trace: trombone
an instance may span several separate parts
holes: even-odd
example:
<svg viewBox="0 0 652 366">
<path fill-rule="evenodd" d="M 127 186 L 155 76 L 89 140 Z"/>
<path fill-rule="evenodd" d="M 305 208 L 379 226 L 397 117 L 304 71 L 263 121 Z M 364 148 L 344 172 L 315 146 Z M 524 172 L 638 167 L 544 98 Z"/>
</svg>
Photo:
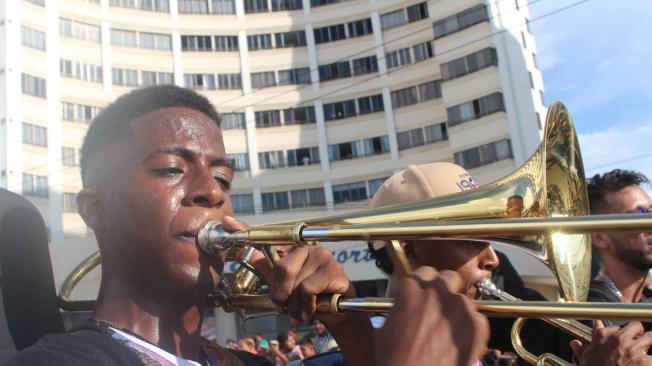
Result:
<svg viewBox="0 0 652 366">
<path fill-rule="evenodd" d="M 321 241 L 362 240 L 386 240 L 396 263 L 405 263 L 405 256 L 396 239 L 451 238 L 478 238 L 506 243 L 529 252 L 548 266 L 557 280 L 564 303 L 500 301 L 476 301 L 477 309 L 489 316 L 635 320 L 652 319 L 652 310 L 649 306 L 634 304 L 602 304 L 582 303 L 587 297 L 589 285 L 591 249 L 589 233 L 607 231 L 643 231 L 652 229 L 652 217 L 627 215 L 589 216 L 587 191 L 579 146 L 570 115 L 563 104 L 556 102 L 549 107 L 542 143 L 527 162 L 511 174 L 497 181 L 474 190 L 413 203 L 308 219 L 298 223 L 291 222 L 254 226 L 245 232 L 228 233 L 218 222 L 208 222 L 197 236 L 197 246 L 210 255 L 226 250 L 228 259 L 235 259 L 235 252 L 244 252 L 237 272 L 223 276 L 223 280 L 210 295 L 213 304 L 244 315 L 245 309 L 269 307 L 271 302 L 263 293 L 263 287 L 248 259 L 256 248 L 261 249 L 272 265 L 278 260 L 274 245 L 314 245 Z M 343 299 L 336 294 L 320 300 L 320 309 L 326 311 L 388 311 L 392 304 L 391 299 Z M 101 261 L 97 253 L 77 266 L 64 281 L 58 296 L 61 309 L 78 309 L 80 302 L 70 301 L 71 294 L 77 282 Z M 516 219 L 506 209 L 508 199 L 515 196 L 522 198 L 523 208 Z"/>
</svg>

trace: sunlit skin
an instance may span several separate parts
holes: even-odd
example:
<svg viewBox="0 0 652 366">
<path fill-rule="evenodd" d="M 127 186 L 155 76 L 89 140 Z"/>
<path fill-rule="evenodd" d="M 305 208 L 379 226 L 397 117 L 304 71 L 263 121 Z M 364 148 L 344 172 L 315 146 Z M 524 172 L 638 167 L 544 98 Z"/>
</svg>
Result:
<svg viewBox="0 0 652 366">
<path fill-rule="evenodd" d="M 131 122 L 131 133 L 112 144 L 106 144 L 90 165 L 88 186 L 77 195 L 79 209 L 87 224 L 95 230 L 102 253 L 102 280 L 94 317 L 137 334 L 160 347 L 189 359 L 199 359 L 199 341 L 203 308 L 208 292 L 218 280 L 224 263 L 221 259 L 204 255 L 195 245 L 194 238 L 201 225 L 211 219 L 232 223 L 226 216 L 232 215 L 229 191 L 233 173 L 225 160 L 226 155 L 220 129 L 209 117 L 200 112 L 185 108 L 163 108 L 149 113 Z"/>
<path fill-rule="evenodd" d="M 644 232 L 640 233 L 616 233 L 596 234 L 592 235 L 593 244 L 599 252 L 603 269 L 613 280 L 623 296 L 623 302 L 636 302 L 640 301 L 648 273 L 648 268 L 652 267 L 652 232 Z M 632 185 L 615 192 L 608 193 L 605 198 L 606 204 L 606 210 L 600 214 L 622 214 L 627 213 L 636 214 L 641 209 L 652 209 L 652 200 L 640 186 Z"/>
<path fill-rule="evenodd" d="M 405 250 L 413 266 L 431 266 L 440 271 L 447 270 L 455 271 L 461 276 L 466 295 L 473 300 L 481 296 L 475 285 L 483 279 L 491 279 L 492 271 L 499 265 L 499 259 L 490 245 L 484 242 L 461 240 L 420 240 L 407 242 Z"/>
</svg>

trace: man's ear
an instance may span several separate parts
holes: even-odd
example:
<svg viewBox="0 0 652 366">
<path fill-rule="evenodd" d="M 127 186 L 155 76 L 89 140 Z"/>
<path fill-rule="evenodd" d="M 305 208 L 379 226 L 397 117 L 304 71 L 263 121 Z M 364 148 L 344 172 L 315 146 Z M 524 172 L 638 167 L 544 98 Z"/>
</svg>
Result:
<svg viewBox="0 0 652 366">
<path fill-rule="evenodd" d="M 597 233 L 595 234 L 591 234 L 592 243 L 596 248 L 605 249 L 609 246 L 610 241 L 607 235 L 601 233 Z"/>
<path fill-rule="evenodd" d="M 415 269 L 421 266 L 419 261 L 416 255 L 414 245 L 412 241 L 406 240 L 401 240 L 400 243 L 410 263 L 412 269 Z"/>
<path fill-rule="evenodd" d="M 104 225 L 104 209 L 102 201 L 97 190 L 93 188 L 83 188 L 77 195 L 76 199 L 78 212 L 86 224 L 94 230 L 102 229 Z"/>
</svg>

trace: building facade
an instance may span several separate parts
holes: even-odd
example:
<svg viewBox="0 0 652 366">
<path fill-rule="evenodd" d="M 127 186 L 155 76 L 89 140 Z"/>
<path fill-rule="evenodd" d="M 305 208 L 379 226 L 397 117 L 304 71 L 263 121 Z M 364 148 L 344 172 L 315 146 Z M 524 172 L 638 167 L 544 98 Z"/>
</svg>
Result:
<svg viewBox="0 0 652 366">
<path fill-rule="evenodd" d="M 225 144 L 236 173 L 232 197 L 236 214 L 244 221 L 254 224 L 364 208 L 369 198 L 387 177 L 411 164 L 450 160 L 466 167 L 483 184 L 505 176 L 523 163 L 539 144 L 544 115 L 542 76 L 536 64 L 536 46 L 529 28 L 527 3 L 523 0 L 431 0 L 427 1 L 371 0 L 24 0 L 3 2 L 0 6 L 0 166 L 2 187 L 22 194 L 37 206 L 48 223 L 56 282 L 60 282 L 74 265 L 97 248 L 92 234 L 75 211 L 75 193 L 80 189 L 79 150 L 88 124 L 103 106 L 134 87 L 170 83 L 198 90 L 214 103 L 222 115 Z M 369 260 L 364 243 L 333 244 L 334 254 L 352 276 L 370 295 L 383 289 L 382 276 Z M 78 297 L 91 297 L 97 292 L 98 272 L 81 283 Z M 234 325 L 221 336 L 238 331 L 234 321 Z"/>
</svg>

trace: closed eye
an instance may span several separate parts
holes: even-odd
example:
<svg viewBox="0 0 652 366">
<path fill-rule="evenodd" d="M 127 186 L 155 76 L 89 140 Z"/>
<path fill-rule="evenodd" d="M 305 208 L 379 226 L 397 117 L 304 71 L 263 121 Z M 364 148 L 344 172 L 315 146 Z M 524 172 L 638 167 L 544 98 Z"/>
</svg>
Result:
<svg viewBox="0 0 652 366">
<path fill-rule="evenodd" d="M 165 168 L 154 169 L 151 171 L 153 171 L 155 175 L 164 177 L 165 176 L 173 176 L 175 175 L 184 173 L 184 170 L 180 168 L 176 167 L 167 167 Z"/>
</svg>

